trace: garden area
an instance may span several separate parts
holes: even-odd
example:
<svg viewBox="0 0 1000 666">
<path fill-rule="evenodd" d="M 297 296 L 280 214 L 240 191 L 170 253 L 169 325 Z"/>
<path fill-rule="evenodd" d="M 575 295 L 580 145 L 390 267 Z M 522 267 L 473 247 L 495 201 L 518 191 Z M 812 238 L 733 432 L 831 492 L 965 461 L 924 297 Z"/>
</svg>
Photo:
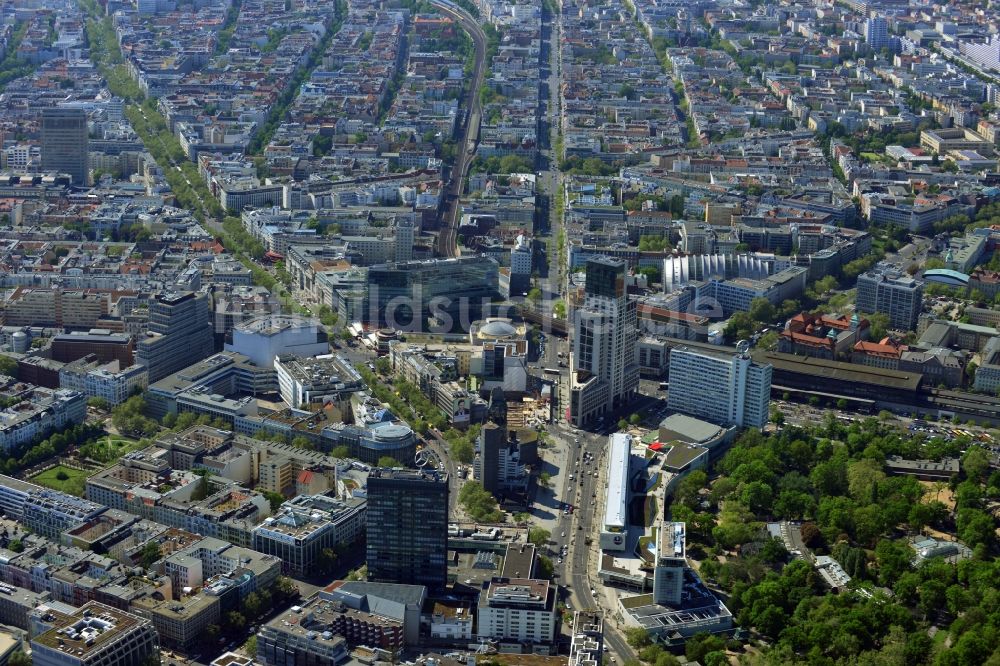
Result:
<svg viewBox="0 0 1000 666">
<path fill-rule="evenodd" d="M 81 497 L 84 495 L 86 479 L 92 472 L 70 467 L 60 464 L 37 474 L 30 479 L 35 483 L 59 491 Z"/>
<path fill-rule="evenodd" d="M 144 442 L 119 435 L 108 435 L 81 446 L 78 449 L 80 458 L 92 460 L 99 463 L 108 464 L 113 462 L 130 452 L 148 445 L 148 442 Z"/>
</svg>

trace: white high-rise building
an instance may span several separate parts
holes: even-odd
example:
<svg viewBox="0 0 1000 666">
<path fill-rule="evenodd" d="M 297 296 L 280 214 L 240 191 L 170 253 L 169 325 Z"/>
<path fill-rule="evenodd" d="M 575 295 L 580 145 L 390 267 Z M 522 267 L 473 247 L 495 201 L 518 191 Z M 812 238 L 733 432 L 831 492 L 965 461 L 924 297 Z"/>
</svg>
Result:
<svg viewBox="0 0 1000 666">
<path fill-rule="evenodd" d="M 625 286 L 625 261 L 606 257 L 596 257 L 587 260 L 585 295 L 583 303 L 573 311 L 573 346 L 570 377 L 571 384 L 570 419 L 575 426 L 582 426 L 622 406 L 634 397 L 638 389 L 639 375 L 636 341 L 637 337 L 637 315 L 636 302 L 628 298 Z"/>
<path fill-rule="evenodd" d="M 675 347 L 670 354 L 669 375 L 670 385 L 668 405 L 671 410 L 697 417 L 719 425 L 762 428 L 768 422 L 772 369 L 772 365 L 756 363 L 751 359 L 746 342 L 741 342 L 735 355 L 729 356 L 718 352 L 688 347 Z"/>
<path fill-rule="evenodd" d="M 510 259 L 510 267 L 511 285 L 510 290 L 512 294 L 521 293 L 527 290 L 530 285 L 532 270 L 532 255 L 531 242 L 523 235 L 518 235 L 515 245 L 511 250 Z"/>
</svg>

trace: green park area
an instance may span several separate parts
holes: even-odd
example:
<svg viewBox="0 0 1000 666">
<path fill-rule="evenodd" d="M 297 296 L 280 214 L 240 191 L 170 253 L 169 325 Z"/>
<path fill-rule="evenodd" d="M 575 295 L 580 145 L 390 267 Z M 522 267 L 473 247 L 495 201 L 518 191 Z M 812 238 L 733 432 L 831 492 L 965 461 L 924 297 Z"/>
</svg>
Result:
<svg viewBox="0 0 1000 666">
<path fill-rule="evenodd" d="M 127 453 L 146 446 L 143 442 L 119 435 L 108 435 L 99 438 L 92 442 L 79 447 L 80 458 L 106 464 L 113 463 Z"/>
<path fill-rule="evenodd" d="M 86 480 L 90 472 L 62 465 L 56 466 L 39 473 L 31 478 L 31 481 L 43 486 L 70 494 L 83 497 L 84 493 Z"/>
</svg>

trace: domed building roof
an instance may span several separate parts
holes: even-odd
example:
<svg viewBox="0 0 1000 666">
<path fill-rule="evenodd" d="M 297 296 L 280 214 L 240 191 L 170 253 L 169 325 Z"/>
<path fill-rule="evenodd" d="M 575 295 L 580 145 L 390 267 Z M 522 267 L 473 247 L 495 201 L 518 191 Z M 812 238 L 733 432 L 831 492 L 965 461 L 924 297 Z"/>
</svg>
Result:
<svg viewBox="0 0 1000 666">
<path fill-rule="evenodd" d="M 488 336 L 501 338 L 513 336 L 517 334 L 517 330 L 508 322 L 500 320 L 494 320 L 487 323 L 480 328 L 480 336 Z"/>
</svg>

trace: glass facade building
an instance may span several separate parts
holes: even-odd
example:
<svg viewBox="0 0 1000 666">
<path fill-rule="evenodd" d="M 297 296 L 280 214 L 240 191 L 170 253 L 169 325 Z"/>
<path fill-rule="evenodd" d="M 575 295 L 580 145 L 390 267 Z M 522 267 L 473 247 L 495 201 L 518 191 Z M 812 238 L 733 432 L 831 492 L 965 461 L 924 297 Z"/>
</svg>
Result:
<svg viewBox="0 0 1000 666">
<path fill-rule="evenodd" d="M 439 591 L 445 587 L 447 580 L 447 540 L 449 492 L 447 475 L 414 470 L 377 468 L 372 470 L 368 478 L 367 549 L 368 579 L 373 581 L 427 586 L 428 590 Z"/>
</svg>

